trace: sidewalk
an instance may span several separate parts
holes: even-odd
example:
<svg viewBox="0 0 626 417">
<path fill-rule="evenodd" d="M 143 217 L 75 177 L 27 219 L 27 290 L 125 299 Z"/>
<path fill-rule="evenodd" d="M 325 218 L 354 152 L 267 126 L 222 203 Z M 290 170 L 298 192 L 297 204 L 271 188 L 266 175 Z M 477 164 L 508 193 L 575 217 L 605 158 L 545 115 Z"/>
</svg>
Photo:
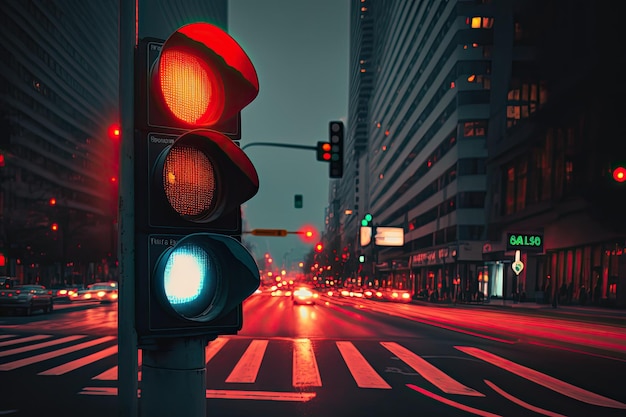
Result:
<svg viewBox="0 0 626 417">
<path fill-rule="evenodd" d="M 533 301 L 517 302 L 510 299 L 491 299 L 481 303 L 463 303 L 459 302 L 455 304 L 449 301 L 432 302 L 424 300 L 413 300 L 413 303 L 422 305 L 443 306 L 466 308 L 509 308 L 518 310 L 537 311 L 548 314 L 557 314 L 555 315 L 566 314 L 572 316 L 583 316 L 611 318 L 624 320 L 624 325 L 626 325 L 626 308 L 616 308 L 604 307 L 593 305 L 557 305 L 555 308 L 552 304 L 538 303 Z"/>
</svg>

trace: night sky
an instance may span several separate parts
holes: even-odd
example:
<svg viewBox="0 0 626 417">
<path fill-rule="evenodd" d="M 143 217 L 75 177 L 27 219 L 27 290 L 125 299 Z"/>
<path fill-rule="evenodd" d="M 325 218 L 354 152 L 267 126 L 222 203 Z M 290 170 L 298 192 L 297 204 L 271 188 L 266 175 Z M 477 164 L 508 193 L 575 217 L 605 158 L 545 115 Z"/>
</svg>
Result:
<svg viewBox="0 0 626 417">
<path fill-rule="evenodd" d="M 269 142 L 315 146 L 318 141 L 328 141 L 328 123 L 332 120 L 347 120 L 348 86 L 349 0 L 230 0 L 228 31 L 248 54 L 257 71 L 260 88 L 259 96 L 242 111 L 242 145 L 257 169 L 260 185 L 259 193 L 244 205 L 244 230 L 271 228 L 295 231 L 310 223 L 322 233 L 329 189 L 328 164 L 316 160 L 315 151 L 263 146 L 245 146 L 255 142 Z M 313 244 L 304 244 L 297 234 L 284 237 L 256 237 L 248 234 L 243 237 L 254 246 L 254 255 L 258 258 L 268 251 L 279 265 L 286 259 L 288 263 L 298 262 L 311 250 Z M 294 194 L 302 194 L 304 205 L 300 210 L 294 207 Z"/>
</svg>

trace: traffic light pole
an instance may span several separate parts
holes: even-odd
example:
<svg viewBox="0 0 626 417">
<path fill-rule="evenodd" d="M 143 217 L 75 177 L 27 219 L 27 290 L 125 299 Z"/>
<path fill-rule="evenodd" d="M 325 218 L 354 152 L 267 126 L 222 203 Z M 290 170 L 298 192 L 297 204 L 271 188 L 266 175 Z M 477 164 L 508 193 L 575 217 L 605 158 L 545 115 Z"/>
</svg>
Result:
<svg viewBox="0 0 626 417">
<path fill-rule="evenodd" d="M 142 359 L 142 384 L 140 416 L 172 416 L 176 415 L 197 417 L 206 416 L 207 407 L 206 396 L 206 371 L 205 350 L 207 342 L 207 337 L 190 337 L 184 338 L 161 339 L 155 349 L 144 349 Z"/>
<path fill-rule="evenodd" d="M 120 263 L 120 295 L 118 303 L 118 403 L 121 417 L 136 417 L 138 413 L 138 361 L 137 336 L 134 328 L 135 314 L 135 286 L 134 197 L 134 100 L 134 69 L 136 14 L 135 0 L 121 0 L 119 15 L 119 71 L 120 75 L 119 90 L 119 111 L 121 132 L 119 197 L 118 208 L 119 223 L 118 256 Z"/>
<path fill-rule="evenodd" d="M 240 149 L 244 150 L 248 147 L 253 146 L 268 146 L 279 147 L 290 148 L 310 150 L 317 150 L 317 146 L 312 146 L 300 145 L 280 143 L 268 142 L 252 142 L 254 143 L 249 143 L 241 147 L 243 148 Z"/>
</svg>

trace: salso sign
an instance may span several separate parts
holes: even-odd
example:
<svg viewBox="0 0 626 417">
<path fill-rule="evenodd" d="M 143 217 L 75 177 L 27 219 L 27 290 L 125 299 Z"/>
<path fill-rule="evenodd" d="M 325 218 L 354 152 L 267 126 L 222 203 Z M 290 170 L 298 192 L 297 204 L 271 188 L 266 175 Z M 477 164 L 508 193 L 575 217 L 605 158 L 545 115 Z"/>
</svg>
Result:
<svg viewBox="0 0 626 417">
<path fill-rule="evenodd" d="M 507 233 L 507 250 L 519 250 L 537 252 L 543 252 L 543 234 L 533 233 Z"/>
</svg>

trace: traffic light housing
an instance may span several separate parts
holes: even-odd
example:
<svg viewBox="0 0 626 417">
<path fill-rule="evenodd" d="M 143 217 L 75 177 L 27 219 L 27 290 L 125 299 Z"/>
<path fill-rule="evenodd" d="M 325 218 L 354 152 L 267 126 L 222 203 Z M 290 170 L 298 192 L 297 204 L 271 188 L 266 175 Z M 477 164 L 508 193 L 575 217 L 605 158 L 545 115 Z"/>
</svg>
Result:
<svg viewBox="0 0 626 417">
<path fill-rule="evenodd" d="M 155 339 L 171 337 L 216 336 L 222 334 L 236 334 L 243 325 L 242 302 L 257 289 L 260 282 L 259 270 L 252 256 L 241 243 L 241 204 L 253 197 L 259 189 L 258 175 L 253 165 L 236 141 L 240 138 L 240 111 L 258 95 L 258 78 L 251 61 L 236 41 L 220 28 L 201 22 L 182 26 L 166 40 L 141 39 L 136 50 L 135 63 L 135 147 L 134 151 L 135 201 L 135 326 L 140 346 L 153 343 Z"/>
<path fill-rule="evenodd" d="M 329 162 L 331 159 L 331 144 L 328 142 L 317 142 L 316 153 L 318 162 L 319 161 Z"/>
<path fill-rule="evenodd" d="M 331 146 L 330 153 L 330 161 L 329 174 L 330 178 L 341 178 L 343 175 L 343 167 L 344 131 L 344 126 L 342 121 L 331 121 L 329 124 L 329 141 Z"/>
</svg>

